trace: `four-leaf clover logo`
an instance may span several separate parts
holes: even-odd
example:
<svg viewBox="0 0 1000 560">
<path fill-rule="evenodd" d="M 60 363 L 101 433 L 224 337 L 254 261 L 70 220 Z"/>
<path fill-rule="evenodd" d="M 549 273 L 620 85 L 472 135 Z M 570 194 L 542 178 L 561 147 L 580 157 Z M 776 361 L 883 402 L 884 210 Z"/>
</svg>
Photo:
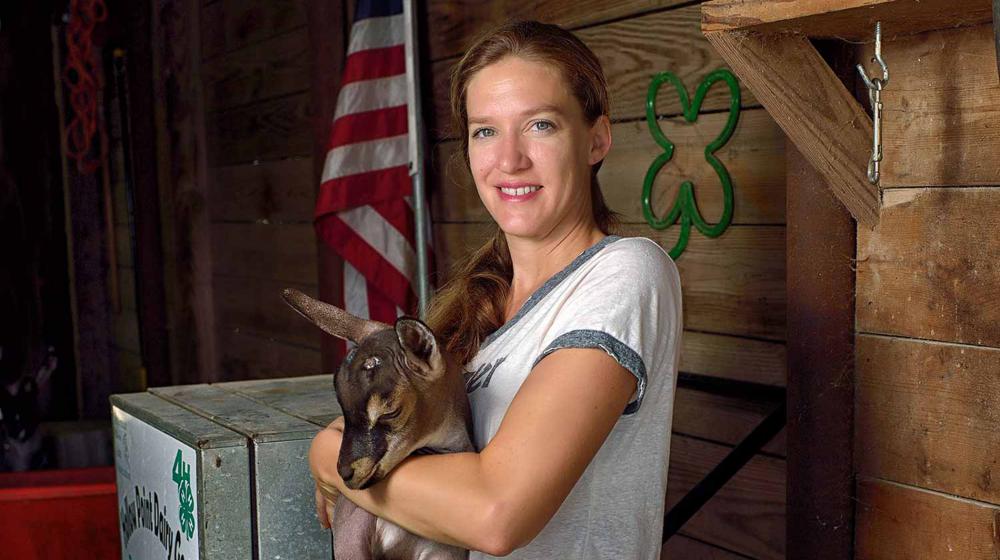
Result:
<svg viewBox="0 0 1000 560">
<path fill-rule="evenodd" d="M 648 168 L 643 185 L 642 201 L 644 217 L 651 227 L 660 231 L 680 220 L 681 230 L 678 240 L 668 254 L 676 260 L 686 247 L 692 225 L 705 236 L 718 237 L 731 223 L 733 212 L 733 187 L 728 171 L 715 154 L 730 138 L 738 121 L 741 98 L 737 79 L 729 70 L 724 68 L 713 71 L 705 77 L 698 87 L 693 102 L 689 102 L 688 93 L 680 79 L 672 72 L 662 72 L 654 76 L 647 93 L 646 118 L 651 135 L 663 151 Z M 706 94 L 710 87 L 718 81 L 724 81 L 730 89 L 730 105 L 729 116 L 723 130 L 704 150 L 706 160 L 717 173 L 723 190 L 724 206 L 722 215 L 716 224 L 708 224 L 701 215 L 695 200 L 693 183 L 687 180 L 682 183 L 675 200 L 666 216 L 661 219 L 656 217 L 651 207 L 651 192 L 656 175 L 672 158 L 675 146 L 665 135 L 656 120 L 655 99 L 660 87 L 667 82 L 673 84 L 678 93 L 685 120 L 690 123 L 695 122 Z"/>
</svg>

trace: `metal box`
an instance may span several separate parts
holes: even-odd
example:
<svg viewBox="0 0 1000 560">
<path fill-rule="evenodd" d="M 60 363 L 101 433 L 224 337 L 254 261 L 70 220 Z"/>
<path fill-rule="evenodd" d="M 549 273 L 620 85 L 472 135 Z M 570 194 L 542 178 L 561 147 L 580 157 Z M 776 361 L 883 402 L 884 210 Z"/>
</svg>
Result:
<svg viewBox="0 0 1000 560">
<path fill-rule="evenodd" d="M 248 441 L 253 537 L 256 558 L 263 560 L 304 560 L 333 558 L 331 532 L 321 528 L 316 518 L 314 504 L 314 485 L 308 466 L 308 452 L 312 439 L 319 429 L 318 425 L 216 385 L 189 385 L 150 389 L 152 394 L 197 413 L 226 428 L 243 435 Z M 327 390 L 327 395 L 332 398 L 332 391 Z"/>
<path fill-rule="evenodd" d="M 246 437 L 179 406 L 147 393 L 111 396 L 116 476 L 123 559 L 248 560 L 253 559 L 252 550 L 249 450 Z"/>
</svg>

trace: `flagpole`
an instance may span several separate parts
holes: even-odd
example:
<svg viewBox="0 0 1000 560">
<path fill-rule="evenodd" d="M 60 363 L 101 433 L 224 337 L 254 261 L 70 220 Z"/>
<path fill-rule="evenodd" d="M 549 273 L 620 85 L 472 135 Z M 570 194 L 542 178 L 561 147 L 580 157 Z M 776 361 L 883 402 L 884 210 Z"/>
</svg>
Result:
<svg viewBox="0 0 1000 560">
<path fill-rule="evenodd" d="M 410 162 L 409 173 L 412 179 L 415 222 L 415 236 L 417 259 L 417 288 L 419 317 L 425 318 L 430 295 L 428 261 L 428 243 L 427 234 L 428 216 L 425 192 L 424 144 L 423 139 L 424 134 L 419 83 L 420 79 L 418 59 L 419 54 L 417 25 L 413 0 L 403 0 L 403 7 L 406 37 L 405 46 L 407 81 L 407 100 Z"/>
</svg>

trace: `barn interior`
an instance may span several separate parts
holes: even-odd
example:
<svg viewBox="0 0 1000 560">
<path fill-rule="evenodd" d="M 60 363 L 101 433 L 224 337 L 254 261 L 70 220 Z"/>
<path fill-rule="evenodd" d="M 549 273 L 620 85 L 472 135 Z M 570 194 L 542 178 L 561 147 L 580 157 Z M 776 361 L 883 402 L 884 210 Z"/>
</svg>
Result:
<svg viewBox="0 0 1000 560">
<path fill-rule="evenodd" d="M 684 328 L 674 409 L 662 559 L 997 558 L 1000 553 L 1000 485 L 992 479 L 1000 445 L 1000 21 L 999 0 L 726 0 L 524 1 L 429 0 L 414 7 L 433 285 L 441 286 L 461 259 L 492 236 L 496 226 L 480 201 L 450 123 L 449 74 L 478 34 L 510 18 L 535 19 L 568 28 L 598 55 L 609 83 L 614 147 L 599 172 L 604 197 L 621 218 L 620 235 L 652 238 L 675 258 L 683 286 Z M 11 512 L 38 498 L 24 489 L 92 484 L 101 492 L 109 555 L 121 554 L 110 396 L 170 387 L 329 375 L 344 361 L 344 346 L 297 316 L 280 298 L 287 287 L 343 305 L 344 259 L 316 235 L 316 209 L 356 8 L 351 0 L 148 0 L 48 0 L 0 3 L 0 229 L 5 249 L 0 274 L 0 392 L 4 442 L 0 505 Z M 712 235 L 677 223 L 653 225 L 682 198 L 688 181 L 702 222 L 730 224 Z M 856 65 L 878 80 L 882 114 L 875 124 L 869 88 Z M 664 152 L 653 126 L 675 146 L 668 164 L 651 173 L 651 164 Z M 729 194 L 707 147 L 734 121 L 725 143 L 711 150 L 731 182 Z M 881 158 L 878 181 L 869 180 L 875 129 Z M 888 74 L 874 62 L 877 21 Z M 676 75 L 685 91 L 653 80 L 662 71 Z M 721 68 L 731 77 L 738 95 L 716 74 Z"/>
</svg>

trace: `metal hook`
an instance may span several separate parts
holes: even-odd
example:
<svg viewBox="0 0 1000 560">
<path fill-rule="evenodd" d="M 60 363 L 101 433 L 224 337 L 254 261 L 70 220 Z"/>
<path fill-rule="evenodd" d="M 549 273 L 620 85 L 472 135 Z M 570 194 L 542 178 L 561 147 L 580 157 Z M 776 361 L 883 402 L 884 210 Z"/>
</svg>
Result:
<svg viewBox="0 0 1000 560">
<path fill-rule="evenodd" d="M 863 65 L 859 63 L 856 67 L 868 90 L 873 113 L 873 147 L 867 170 L 867 177 L 872 184 L 877 184 L 879 180 L 879 164 L 882 159 L 881 130 L 881 115 L 882 111 L 881 92 L 889 80 L 888 67 L 881 54 L 881 23 L 877 21 L 875 32 L 875 50 L 872 61 L 877 63 L 882 69 L 883 78 L 869 78 Z"/>
</svg>

